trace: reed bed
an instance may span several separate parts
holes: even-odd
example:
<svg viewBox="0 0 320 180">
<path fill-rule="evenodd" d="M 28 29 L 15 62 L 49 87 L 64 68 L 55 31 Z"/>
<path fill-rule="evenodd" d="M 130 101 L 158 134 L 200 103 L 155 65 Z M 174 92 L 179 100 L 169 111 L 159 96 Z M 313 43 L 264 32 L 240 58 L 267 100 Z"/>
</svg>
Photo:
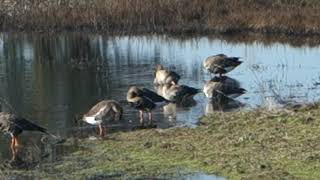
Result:
<svg viewBox="0 0 320 180">
<path fill-rule="evenodd" d="M 309 34 L 320 34 L 320 1 L 314 0 L 271 0 L 269 1 L 261 0 L 152 0 L 56 0 L 0 0 L 0 26 L 2 30 L 47 31 L 74 30 L 73 31 L 82 30 L 127 33 L 156 32 L 179 33 L 214 33 L 253 32 L 292 34 L 304 35 Z"/>
</svg>

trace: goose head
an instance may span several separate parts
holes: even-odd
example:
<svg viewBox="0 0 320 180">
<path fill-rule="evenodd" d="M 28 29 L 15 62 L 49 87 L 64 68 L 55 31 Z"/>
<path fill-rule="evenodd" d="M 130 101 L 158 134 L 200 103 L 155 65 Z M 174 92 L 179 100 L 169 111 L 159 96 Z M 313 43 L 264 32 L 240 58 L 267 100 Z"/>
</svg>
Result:
<svg viewBox="0 0 320 180">
<path fill-rule="evenodd" d="M 163 70 L 164 70 L 164 67 L 160 64 L 156 64 L 154 72 L 154 77 L 158 71 Z"/>
<path fill-rule="evenodd" d="M 127 94 L 127 101 L 130 102 L 134 102 L 138 100 L 141 95 L 142 97 L 142 91 L 136 86 L 131 86 L 128 91 Z"/>
<path fill-rule="evenodd" d="M 161 64 L 157 64 L 155 67 L 156 72 L 157 71 L 160 70 L 164 70 L 164 68 Z"/>
</svg>

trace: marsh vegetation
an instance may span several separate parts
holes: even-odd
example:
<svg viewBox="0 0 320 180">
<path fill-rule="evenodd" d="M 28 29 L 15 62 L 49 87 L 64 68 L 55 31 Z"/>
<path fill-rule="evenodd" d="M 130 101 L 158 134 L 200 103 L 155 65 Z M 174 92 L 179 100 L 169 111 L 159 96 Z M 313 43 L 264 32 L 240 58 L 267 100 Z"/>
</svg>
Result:
<svg viewBox="0 0 320 180">
<path fill-rule="evenodd" d="M 13 0 L 6 0 L 0 2 L 1 7 L 0 12 L 0 25 L 3 30 L 19 30 L 46 31 L 69 30 L 85 30 L 124 33 L 158 32 L 181 33 L 185 32 L 194 33 L 213 33 L 252 32 L 275 33 L 302 35 L 319 34 L 320 30 L 320 23 L 318 19 L 320 15 L 320 2 L 316 0 L 272 0 L 268 1 L 254 0 L 232 0 L 228 1 L 214 0 L 210 1 L 198 0 L 184 0 L 180 1 L 174 0 L 98 0 L 89 1 L 67 0 L 54 1 L 46 0 L 29 0 L 25 1 Z"/>
</svg>

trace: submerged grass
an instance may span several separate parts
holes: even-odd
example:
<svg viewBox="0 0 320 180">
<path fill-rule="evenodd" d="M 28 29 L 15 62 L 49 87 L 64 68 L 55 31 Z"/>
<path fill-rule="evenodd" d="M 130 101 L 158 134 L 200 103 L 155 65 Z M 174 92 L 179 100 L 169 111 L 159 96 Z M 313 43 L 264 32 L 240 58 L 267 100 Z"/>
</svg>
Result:
<svg viewBox="0 0 320 180">
<path fill-rule="evenodd" d="M 156 129 L 142 130 L 131 132 L 119 132 L 112 134 L 110 139 L 93 141 L 84 140 L 80 143 L 81 149 L 52 164 L 43 165 L 34 171 L 23 172 L 24 175 L 38 173 L 40 177 L 54 177 L 58 176 L 68 178 L 120 177 L 172 177 L 184 172 L 197 172 L 201 171 L 210 174 L 217 174 L 233 179 L 310 179 L 320 179 L 320 106 L 317 104 L 287 111 L 272 112 L 261 110 L 247 112 L 217 113 L 209 117 L 202 118 L 200 127 L 194 128 L 175 128 L 163 130 Z M 14 173 L 19 174 L 19 170 L 14 172 L 6 172 L 8 177 Z"/>
<path fill-rule="evenodd" d="M 261 0 L 190 0 L 103 0 L 61 0 L 57 1 L 45 0 L 4 0 L 0 2 L 0 25 L 3 30 L 17 29 L 26 30 L 45 31 L 68 30 L 83 30 L 117 32 L 129 32 L 133 33 L 142 32 L 165 32 L 178 33 L 185 32 L 202 33 L 215 32 L 224 33 L 249 31 L 269 33 L 302 34 L 320 34 L 320 1 L 316 0 L 271 0 L 267 1 Z"/>
</svg>

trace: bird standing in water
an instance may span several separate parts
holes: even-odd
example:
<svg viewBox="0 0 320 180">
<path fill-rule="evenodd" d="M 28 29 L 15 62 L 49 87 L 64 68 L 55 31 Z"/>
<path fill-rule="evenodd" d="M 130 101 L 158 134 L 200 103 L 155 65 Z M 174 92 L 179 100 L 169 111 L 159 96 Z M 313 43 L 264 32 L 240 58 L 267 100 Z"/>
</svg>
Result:
<svg viewBox="0 0 320 180">
<path fill-rule="evenodd" d="M 37 131 L 53 136 L 52 134 L 48 133 L 46 129 L 35 124 L 29 121 L 24 118 L 17 116 L 17 115 L 5 112 L 0 112 L 0 132 L 9 133 L 11 136 L 11 145 L 10 145 L 12 153 L 12 159 L 15 160 L 17 155 L 18 150 L 17 148 L 19 145 L 18 136 L 24 131 Z"/>
<path fill-rule="evenodd" d="M 225 74 L 231 71 L 242 63 L 242 61 L 238 60 L 241 58 L 237 57 L 229 57 L 224 54 L 216 54 L 218 55 L 210 56 L 203 61 L 203 67 L 211 73 L 220 75 L 221 78 L 222 74 Z"/>
<path fill-rule="evenodd" d="M 202 90 L 191 87 L 190 87 L 186 85 L 170 84 L 166 84 L 160 88 L 162 88 L 161 94 L 162 94 L 164 98 L 181 106 L 189 106 L 195 103 L 193 97 L 197 94 L 201 92 L 201 91 Z"/>
<path fill-rule="evenodd" d="M 152 91 L 145 88 L 141 89 L 135 86 L 131 86 L 128 91 L 127 94 L 127 101 L 135 108 L 139 110 L 140 116 L 140 123 L 143 127 L 144 123 L 144 119 L 143 114 L 144 112 L 148 112 L 149 118 L 149 124 L 152 124 L 152 111 L 158 106 L 164 105 L 169 103 L 170 101 L 167 100 L 161 96 Z"/>
<path fill-rule="evenodd" d="M 102 124 L 104 123 L 104 119 L 109 115 L 113 117 L 111 118 L 114 120 L 121 120 L 122 118 L 123 110 L 119 102 L 118 102 L 114 100 L 104 100 L 102 101 L 101 101 L 92 107 L 83 117 L 83 121 L 93 125 L 98 125 L 99 129 L 99 135 L 102 137 L 106 135 L 106 127 Z"/>
<path fill-rule="evenodd" d="M 165 70 L 163 66 L 159 64 L 157 64 L 155 69 L 154 76 L 155 76 L 154 80 L 154 84 L 157 85 L 162 85 L 166 84 L 171 83 L 177 84 L 180 79 L 180 74 L 179 76 L 176 72 L 172 71 Z"/>
</svg>

